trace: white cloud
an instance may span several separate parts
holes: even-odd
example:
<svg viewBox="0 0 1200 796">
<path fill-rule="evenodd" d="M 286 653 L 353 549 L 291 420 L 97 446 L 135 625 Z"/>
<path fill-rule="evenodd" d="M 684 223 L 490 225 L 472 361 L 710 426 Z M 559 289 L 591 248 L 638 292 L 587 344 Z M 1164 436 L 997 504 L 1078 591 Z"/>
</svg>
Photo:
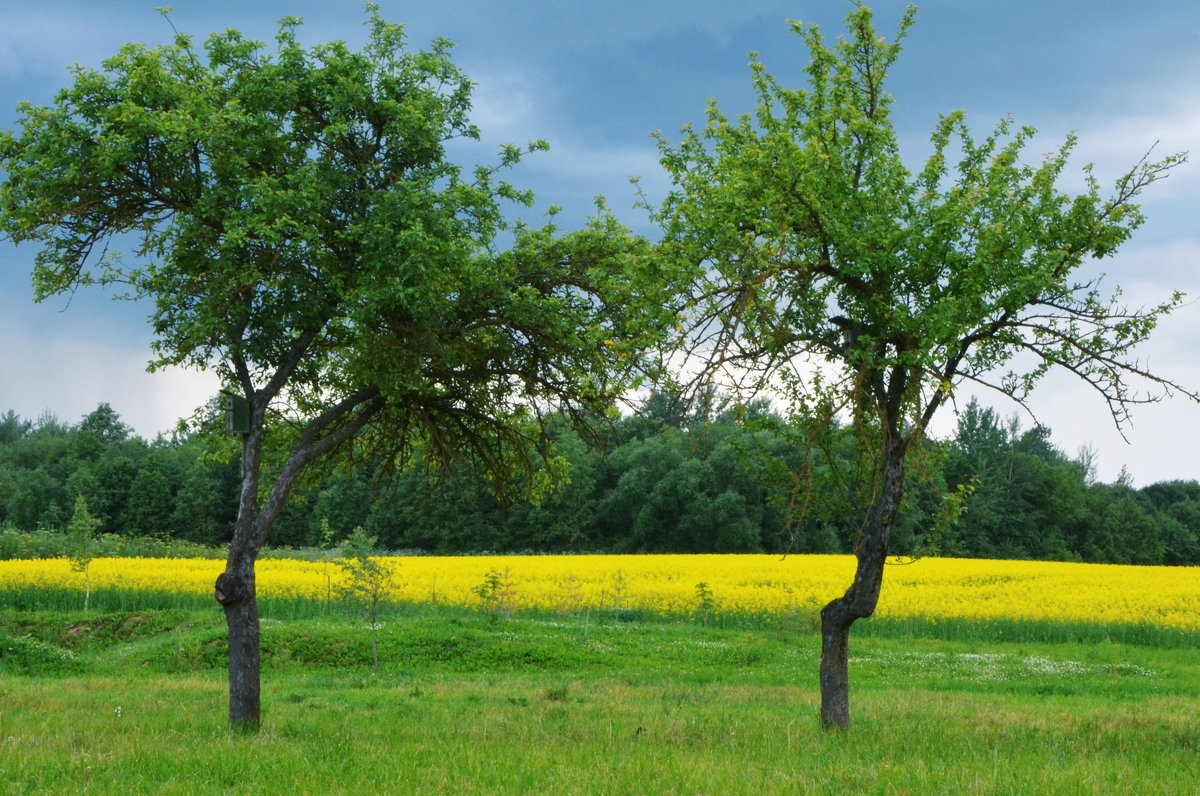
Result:
<svg viewBox="0 0 1200 796">
<path fill-rule="evenodd" d="M 1152 113 L 1133 113 L 1116 117 L 1099 119 L 1079 130 L 1079 146 L 1075 156 L 1082 162 L 1095 162 L 1098 176 L 1119 176 L 1147 152 L 1150 161 L 1157 161 L 1170 155 L 1194 149 L 1200 138 L 1200 103 L 1195 94 L 1189 93 L 1160 106 Z M 1176 199 L 1187 192 L 1193 195 L 1200 189 L 1200 174 L 1193 163 L 1173 170 L 1169 179 L 1153 188 L 1153 200 L 1161 202 Z"/>
<path fill-rule="evenodd" d="M 186 416 L 217 392 L 219 388 L 215 375 L 172 367 L 152 374 L 145 371 L 150 352 L 148 346 L 141 347 L 104 329 L 86 338 L 68 337 L 60 334 L 34 335 L 7 322 L 0 324 L 0 359 L 5 375 L 0 385 L 0 412 L 11 410 L 26 419 L 36 419 L 44 410 L 54 413 L 61 421 L 75 423 L 102 402 L 107 402 L 141 436 L 148 439 L 174 428 L 179 418 Z"/>
<path fill-rule="evenodd" d="M 665 192 L 667 180 L 658 161 L 658 153 L 649 139 L 645 146 L 599 145 L 589 142 L 568 139 L 561 141 L 536 163 L 537 169 L 561 184 L 576 185 L 590 192 L 606 192 L 606 188 L 620 184 L 627 191 L 629 177 L 642 177 L 643 188 Z"/>
<path fill-rule="evenodd" d="M 537 104 L 533 98 L 539 91 L 536 78 L 518 71 L 499 73 L 494 68 L 486 71 L 478 70 L 483 76 L 474 80 L 475 84 L 472 92 L 471 121 L 480 128 L 482 136 L 488 140 L 511 141 L 522 141 L 535 136 L 529 131 L 537 125 L 535 121 Z M 470 69 L 467 74 L 475 74 Z"/>
<path fill-rule="evenodd" d="M 462 163 L 493 162 L 500 145 L 507 143 L 522 145 L 533 139 L 546 139 L 550 145 L 550 151 L 534 153 L 526 157 L 516 171 L 506 176 L 519 186 L 534 188 L 540 206 L 551 203 L 564 206 L 573 223 L 591 211 L 596 194 L 605 195 L 616 213 L 630 223 L 640 223 L 645 219 L 630 212 L 636 191 L 629 183 L 630 177 L 642 177 L 641 188 L 653 199 L 660 200 L 668 188 L 655 145 L 648 133 L 641 144 L 613 143 L 603 140 L 585 139 L 553 120 L 544 109 L 552 104 L 544 100 L 556 90 L 538 75 L 511 69 L 474 70 L 485 75 L 477 84 L 473 93 L 471 119 L 481 130 L 482 143 L 458 142 L 451 147 L 451 157 Z"/>
<path fill-rule="evenodd" d="M 1061 373 L 1048 378 L 1035 395 L 1033 405 L 1040 419 L 1052 432 L 1052 442 L 1072 457 L 1084 446 L 1092 446 L 1098 453 L 1098 479 L 1107 482 L 1115 481 L 1123 466 L 1127 468 L 1136 485 L 1142 486 L 1162 480 L 1200 479 L 1200 466 L 1194 452 L 1194 438 L 1188 432 L 1200 419 L 1200 407 L 1183 397 L 1166 398 L 1160 403 L 1135 407 L 1124 440 L 1115 427 L 1102 398 L 1089 389 L 1080 387 L 1069 374 Z M 1200 384 L 1200 367 L 1172 367 L 1169 375 L 1191 384 Z"/>
<path fill-rule="evenodd" d="M 102 4 L 76 5 L 6 3 L 6 8 L 0 18 L 0 71 L 10 79 L 24 79 L 37 74 L 60 84 L 67 82 L 66 67 L 76 63 L 98 67 L 101 60 L 115 53 L 124 42 L 152 37 L 154 43 L 169 41 L 173 34 L 164 20 L 148 6 L 143 14 L 114 14 Z"/>
</svg>

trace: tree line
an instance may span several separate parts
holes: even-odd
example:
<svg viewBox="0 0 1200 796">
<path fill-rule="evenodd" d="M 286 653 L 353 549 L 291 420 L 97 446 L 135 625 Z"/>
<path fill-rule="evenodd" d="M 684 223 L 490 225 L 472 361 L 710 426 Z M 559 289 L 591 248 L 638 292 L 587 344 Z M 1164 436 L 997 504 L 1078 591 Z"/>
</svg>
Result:
<svg viewBox="0 0 1200 796">
<path fill-rule="evenodd" d="M 646 398 L 637 412 L 608 422 L 603 439 L 588 444 L 564 422 L 548 424 L 546 442 L 566 476 L 562 482 L 508 501 L 466 462 L 435 474 L 416 464 L 390 476 L 379 458 L 348 456 L 310 477 L 278 521 L 272 543 L 297 548 L 335 545 L 361 526 L 386 549 L 426 553 L 531 552 L 714 553 L 849 553 L 861 513 L 863 469 L 850 427 L 834 426 L 818 448 L 763 403 L 742 407 L 726 405 L 684 417 L 664 393 Z M 1088 450 L 1071 457 L 1056 447 L 1045 427 L 1028 428 L 972 401 L 963 409 L 953 438 L 926 441 L 920 465 L 911 471 L 893 545 L 896 554 L 1180 565 L 1200 564 L 1200 483 L 1173 480 L 1136 489 L 1123 476 L 1113 483 L 1097 482 Z M 10 411 L 0 417 L 0 525 L 9 529 L 63 531 L 76 499 L 81 496 L 99 523 L 98 532 L 126 537 L 170 539 L 211 546 L 228 544 L 236 518 L 240 465 L 235 456 L 221 456 L 207 434 L 178 432 L 148 441 L 136 436 L 108 404 L 102 404 L 75 425 L 47 414 L 31 422 Z"/>
</svg>

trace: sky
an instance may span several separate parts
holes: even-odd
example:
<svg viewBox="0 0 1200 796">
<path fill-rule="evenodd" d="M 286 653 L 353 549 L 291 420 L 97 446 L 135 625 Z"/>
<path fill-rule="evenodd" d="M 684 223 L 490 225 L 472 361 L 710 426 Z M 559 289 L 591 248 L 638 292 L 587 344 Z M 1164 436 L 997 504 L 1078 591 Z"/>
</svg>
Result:
<svg viewBox="0 0 1200 796">
<path fill-rule="evenodd" d="M 689 121 L 702 124 L 707 100 L 714 97 L 728 115 L 753 110 L 747 55 L 753 50 L 783 85 L 802 86 L 806 52 L 788 20 L 817 23 L 829 39 L 841 34 L 847 0 L 638 0 L 525 0 L 521 2 L 379 0 L 383 18 L 405 24 L 410 46 L 418 49 L 439 36 L 455 43 L 454 58 L 476 84 L 472 113 L 484 140 L 454 151 L 463 166 L 492 162 L 500 144 L 545 138 L 552 150 L 530 157 L 509 175 L 514 183 L 535 190 L 539 205 L 525 215 L 534 222 L 550 203 L 563 206 L 562 226 L 582 223 L 599 193 L 634 230 L 655 236 L 628 180 L 635 175 L 651 202 L 669 191 L 651 134 L 660 130 L 672 141 Z M 1178 289 L 1200 300 L 1200 5 L 1169 0 L 930 0 L 922 3 L 887 87 L 897 102 L 893 116 L 910 171 L 923 165 L 938 114 L 963 109 L 975 135 L 984 136 L 1006 115 L 1040 130 L 1029 152 L 1052 152 L 1072 130 L 1080 139 L 1064 188 L 1081 188 L 1080 169 L 1089 161 L 1106 187 L 1153 147 L 1155 156 L 1192 150 L 1197 162 L 1183 165 L 1142 198 L 1147 221 L 1115 258 L 1084 267 L 1122 289 L 1130 305 L 1151 304 Z M 106 401 L 146 439 L 168 430 L 219 389 L 212 374 L 175 369 L 146 373 L 151 339 L 147 305 L 113 300 L 98 288 L 33 304 L 29 277 L 35 250 L 0 240 L 0 408 L 34 421 L 46 411 L 72 424 Z M 174 0 L 168 23 L 154 8 L 169 0 L 3 0 L 0 4 L 0 129 L 14 127 L 17 102 L 50 103 L 75 63 L 94 68 L 126 42 L 169 44 L 175 28 L 199 41 L 229 27 L 270 44 L 284 15 L 303 17 L 300 39 L 308 44 L 340 38 L 355 48 L 366 38 L 362 2 Z M 1117 432 L 1100 397 L 1069 375 L 1047 377 L 1029 402 L 1039 421 L 1051 429 L 1053 442 L 1069 456 L 1091 449 L 1099 481 L 1114 481 L 1123 470 L 1136 486 L 1172 479 L 1200 480 L 1200 407 L 1179 396 L 1135 410 L 1132 426 Z M 1191 354 L 1200 333 L 1199 300 L 1164 321 L 1138 355 L 1142 363 L 1180 383 L 1200 389 L 1200 365 Z M 873 4 L 880 33 L 891 39 L 904 4 L 881 0 Z M 1021 411 L 1002 397 L 982 393 L 978 398 L 1006 418 Z M 956 416 L 944 409 L 932 433 L 952 435 Z"/>
</svg>

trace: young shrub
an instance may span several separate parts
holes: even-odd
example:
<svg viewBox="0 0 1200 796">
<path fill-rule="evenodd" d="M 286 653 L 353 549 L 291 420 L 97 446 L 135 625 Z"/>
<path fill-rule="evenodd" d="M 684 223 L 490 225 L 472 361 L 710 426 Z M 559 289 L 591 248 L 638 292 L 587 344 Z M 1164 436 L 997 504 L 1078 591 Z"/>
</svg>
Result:
<svg viewBox="0 0 1200 796">
<path fill-rule="evenodd" d="M 322 518 L 320 522 L 321 533 L 320 544 L 322 563 L 326 586 L 323 615 L 328 615 L 332 594 L 332 580 L 329 565 L 335 553 L 333 546 L 334 533 L 327 518 Z"/>
<path fill-rule="evenodd" d="M 515 582 L 512 580 L 510 570 L 506 567 L 503 572 L 496 568 L 489 569 L 481 583 L 470 590 L 480 598 L 485 607 L 495 615 L 507 617 L 512 615 L 517 606 L 517 590 Z"/>
<path fill-rule="evenodd" d="M 94 556 L 94 534 L 101 521 L 90 514 L 85 498 L 81 495 L 76 498 L 73 516 L 68 526 L 68 555 L 73 571 L 83 573 L 85 580 L 85 589 L 84 612 L 88 609 L 90 597 L 90 563 Z"/>
<path fill-rule="evenodd" d="M 361 609 L 368 618 L 371 634 L 373 666 L 376 674 L 379 670 L 377 631 L 381 626 L 378 620 L 379 611 L 386 599 L 394 574 L 394 569 L 391 564 L 372 555 L 377 537 L 369 536 L 362 527 L 355 527 L 340 547 L 342 556 L 338 563 L 346 577 L 340 587 L 343 597 Z"/>
</svg>

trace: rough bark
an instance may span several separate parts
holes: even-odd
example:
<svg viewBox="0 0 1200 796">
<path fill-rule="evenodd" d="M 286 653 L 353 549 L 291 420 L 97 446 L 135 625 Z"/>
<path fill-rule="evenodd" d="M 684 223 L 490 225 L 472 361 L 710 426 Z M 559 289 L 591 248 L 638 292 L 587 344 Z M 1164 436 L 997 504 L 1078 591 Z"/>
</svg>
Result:
<svg viewBox="0 0 1200 796">
<path fill-rule="evenodd" d="M 891 533 L 903 493 L 903 481 L 906 446 L 902 440 L 894 438 L 887 448 L 881 487 L 856 544 L 857 566 L 853 582 L 844 595 L 831 601 L 821 612 L 822 628 L 822 654 L 820 668 L 821 720 L 824 730 L 848 729 L 850 721 L 848 663 L 849 632 L 854 621 L 872 616 L 878 602 Z"/>
<path fill-rule="evenodd" d="M 226 572 L 219 577 L 217 583 L 216 598 L 224 610 L 227 623 L 229 650 L 229 723 L 235 729 L 253 731 L 258 729 L 261 716 L 260 649 L 260 629 L 254 581 L 253 560 L 241 568 L 248 575 L 249 581 Z"/>
<path fill-rule="evenodd" d="M 822 653 L 820 666 L 821 720 L 823 729 L 846 729 L 849 725 L 848 644 L 850 627 L 854 619 L 847 617 L 841 607 L 841 600 L 833 600 L 821 611 L 822 629 Z"/>
<path fill-rule="evenodd" d="M 257 496 L 259 485 L 264 419 L 263 407 L 257 406 L 251 408 L 251 431 L 243 439 L 242 462 L 242 484 L 237 522 L 228 555 L 226 569 L 216 580 L 214 597 L 224 610 L 228 631 L 229 721 L 232 728 L 253 731 L 259 727 L 261 716 L 260 651 L 260 629 L 256 595 L 255 564 L 258 548 L 255 544 L 255 529 L 260 515 Z"/>
</svg>

